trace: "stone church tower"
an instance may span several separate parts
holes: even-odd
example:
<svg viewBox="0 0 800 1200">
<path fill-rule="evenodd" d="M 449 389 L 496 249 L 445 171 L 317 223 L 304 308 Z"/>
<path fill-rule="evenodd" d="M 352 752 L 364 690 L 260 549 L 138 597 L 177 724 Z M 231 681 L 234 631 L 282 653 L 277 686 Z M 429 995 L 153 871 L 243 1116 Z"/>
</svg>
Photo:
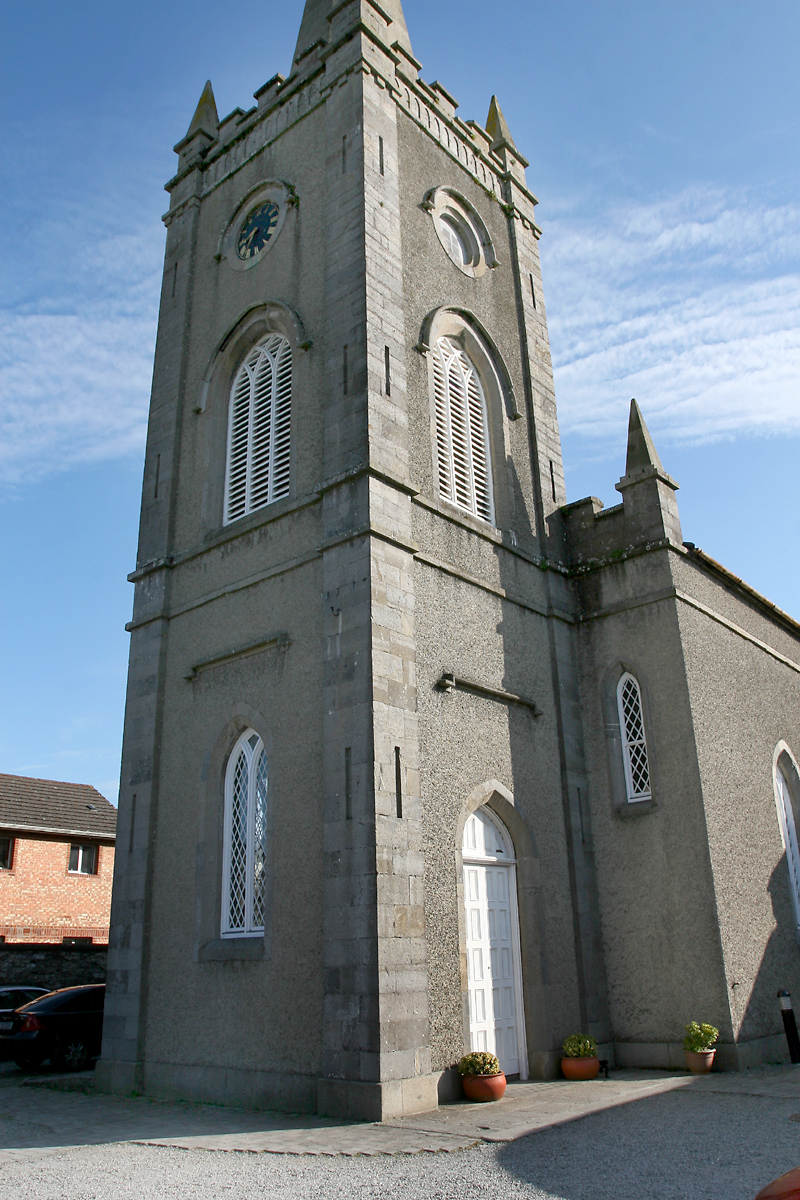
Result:
<svg viewBox="0 0 800 1200">
<path fill-rule="evenodd" d="M 422 81 L 399 0 L 307 0 L 291 72 L 260 87 L 254 107 L 219 120 L 209 84 L 183 142 L 173 179 L 143 489 L 123 759 L 101 1086 L 377 1119 L 426 1109 L 458 1093 L 453 1065 L 469 1047 L 494 1049 L 508 1075 L 543 1077 L 556 1072 L 562 1038 L 580 1028 L 621 1064 L 666 1065 L 674 1060 L 686 1020 L 711 1020 L 722 1029 L 728 1066 L 776 1051 L 780 1019 L 764 998 L 774 985 L 800 988 L 791 854 L 800 728 L 800 628 L 682 539 L 674 489 L 634 404 L 621 505 L 605 513 L 593 499 L 567 507 L 528 165 L 493 99 L 486 127 L 461 120 L 446 88 Z M 760 691 L 757 730 L 747 704 L 755 671 Z"/>
</svg>

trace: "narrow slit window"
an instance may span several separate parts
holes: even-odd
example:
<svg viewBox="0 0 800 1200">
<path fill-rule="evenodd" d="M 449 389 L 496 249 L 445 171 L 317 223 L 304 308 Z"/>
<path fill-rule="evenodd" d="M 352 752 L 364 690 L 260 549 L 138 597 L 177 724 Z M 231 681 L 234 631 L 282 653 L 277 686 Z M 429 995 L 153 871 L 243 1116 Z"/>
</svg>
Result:
<svg viewBox="0 0 800 1200">
<path fill-rule="evenodd" d="M 158 499 L 160 476 L 160 464 L 161 456 L 159 452 L 156 457 L 154 488 L 154 499 Z"/>
<path fill-rule="evenodd" d="M 343 394 L 347 396 L 349 383 L 348 372 L 349 365 L 348 362 L 348 346 L 346 343 L 343 348 L 342 372 L 343 384 Z"/>
<path fill-rule="evenodd" d="M 291 476 L 292 352 L 288 339 L 278 334 L 272 334 L 253 348 L 236 375 L 230 397 L 224 523 L 228 524 L 237 519 L 289 495 Z"/>
<path fill-rule="evenodd" d="M 261 737 L 250 729 L 239 739 L 230 757 L 226 774 L 223 860 L 222 937 L 257 936 L 263 933 L 265 927 L 268 778 L 267 756 Z"/>
<path fill-rule="evenodd" d="M 347 138 L 345 134 L 342 139 L 342 175 L 346 174 L 347 170 Z"/>
<path fill-rule="evenodd" d="M 352 749 L 348 746 L 345 750 L 345 820 L 352 820 Z"/>
<path fill-rule="evenodd" d="M 174 265 L 172 285 L 172 298 L 174 298 L 176 294 L 177 279 L 178 271 L 178 266 L 177 261 Z"/>
<path fill-rule="evenodd" d="M 641 692 L 638 682 L 632 674 L 626 672 L 620 680 L 617 689 L 617 698 L 627 796 L 629 804 L 651 799 L 652 794 L 648 751 L 646 739 Z"/>
<path fill-rule="evenodd" d="M 137 794 L 132 795 L 130 824 L 129 829 L 129 843 L 128 852 L 131 854 L 134 848 L 136 817 Z"/>
<path fill-rule="evenodd" d="M 549 463 L 552 497 L 552 498 L 555 503 L 557 500 L 556 485 L 554 465 L 553 461 L 551 459 Z"/>
<path fill-rule="evenodd" d="M 402 819 L 403 815 L 402 771 L 401 754 L 400 747 L 395 747 L 395 773 L 396 795 L 396 814 L 398 819 Z"/>
<path fill-rule="evenodd" d="M 384 140 L 382 136 L 379 139 L 379 171 L 381 176 L 385 175 L 384 146 Z"/>
<path fill-rule="evenodd" d="M 385 394 L 390 397 L 391 394 L 391 366 L 390 349 L 387 345 L 385 348 Z"/>
<path fill-rule="evenodd" d="M 531 273 L 530 277 L 530 282 L 532 301 L 534 309 L 538 308 L 537 307 L 537 301 L 535 285 L 534 279 Z"/>
<path fill-rule="evenodd" d="M 440 337 L 433 349 L 434 396 L 439 494 L 444 499 L 488 522 L 494 520 L 486 399 L 476 368 L 458 341 L 449 337 Z"/>
</svg>

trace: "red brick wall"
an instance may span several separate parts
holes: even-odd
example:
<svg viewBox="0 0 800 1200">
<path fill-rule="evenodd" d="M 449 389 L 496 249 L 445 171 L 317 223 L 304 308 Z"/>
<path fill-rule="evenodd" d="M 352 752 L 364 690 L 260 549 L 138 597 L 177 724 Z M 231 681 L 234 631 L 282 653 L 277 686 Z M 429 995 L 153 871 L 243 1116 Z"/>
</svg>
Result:
<svg viewBox="0 0 800 1200">
<path fill-rule="evenodd" d="M 98 869 L 96 876 L 68 873 L 70 842 L 30 835 L 15 836 L 11 870 L 0 870 L 0 933 L 7 942 L 61 942 L 64 937 L 90 937 L 97 942 L 107 942 L 110 910 L 114 856 L 114 846 L 99 844 Z M 75 839 L 86 843 L 90 839 Z"/>
</svg>

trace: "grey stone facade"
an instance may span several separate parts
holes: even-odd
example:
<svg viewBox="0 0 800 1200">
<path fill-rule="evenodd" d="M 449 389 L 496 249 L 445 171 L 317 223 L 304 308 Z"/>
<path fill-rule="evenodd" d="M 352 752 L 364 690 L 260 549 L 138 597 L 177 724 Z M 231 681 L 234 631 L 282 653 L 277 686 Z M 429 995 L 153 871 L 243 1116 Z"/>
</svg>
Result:
<svg viewBox="0 0 800 1200">
<path fill-rule="evenodd" d="M 252 110 L 219 121 L 210 88 L 203 95 L 172 180 L 137 562 L 101 1083 L 103 1087 L 375 1118 L 422 1110 L 455 1093 L 453 1068 L 469 1041 L 461 836 L 470 813 L 487 804 L 514 843 L 526 1063 L 531 1076 L 553 1075 L 564 1036 L 581 1028 L 616 1062 L 656 1066 L 676 1061 L 684 1024 L 695 1017 L 721 1026 L 723 1065 L 737 1066 L 782 1053 L 776 988 L 800 989 L 800 961 L 774 792 L 775 747 L 800 748 L 800 627 L 699 551 L 683 544 L 674 490 L 634 405 L 622 505 L 605 512 L 594 499 L 567 506 L 533 208 L 522 157 L 495 102 L 485 128 L 461 121 L 446 89 L 420 80 L 399 0 L 307 0 L 292 73 L 264 85 Z M 291 494 L 226 525 L 222 523 L 230 385 L 246 353 L 271 329 L 290 340 L 293 360 Z M 495 522 L 456 508 L 439 494 L 431 376 L 432 339 L 452 326 L 482 346 Z M 221 937 L 225 768 L 238 737 L 251 727 L 263 739 L 270 766 L 263 937 Z M 626 670 L 640 681 L 653 791 L 646 803 L 627 802 L 615 687 Z M 459 269 L 441 247 L 429 197 L 448 188 L 492 243 L 480 275 Z M 275 244 L 247 270 L 229 256 L 234 220 L 268 183 L 285 197 Z"/>
</svg>

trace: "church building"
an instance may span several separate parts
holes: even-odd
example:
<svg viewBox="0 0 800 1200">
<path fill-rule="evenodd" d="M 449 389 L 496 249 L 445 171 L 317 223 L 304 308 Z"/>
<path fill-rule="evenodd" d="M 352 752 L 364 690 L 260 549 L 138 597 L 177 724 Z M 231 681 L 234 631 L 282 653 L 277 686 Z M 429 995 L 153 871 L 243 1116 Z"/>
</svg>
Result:
<svg viewBox="0 0 800 1200">
<path fill-rule="evenodd" d="M 484 126 L 463 119 L 445 86 L 423 81 L 399 0 L 306 0 L 292 69 L 258 88 L 255 107 L 219 119 L 210 83 L 176 151 L 145 462 L 123 753 L 100 1087 L 377 1120 L 426 1110 L 460 1094 L 455 1064 L 469 1048 L 495 1051 L 506 1074 L 522 1079 L 555 1077 L 565 1036 L 583 1031 L 616 1066 L 681 1067 L 685 1023 L 707 1020 L 721 1029 L 718 1065 L 731 1070 L 784 1057 L 778 989 L 800 994 L 800 625 L 682 536 L 675 490 L 634 401 L 617 506 L 566 497 L 538 247 L 540 236 L 524 158 L 495 99 Z"/>
</svg>

